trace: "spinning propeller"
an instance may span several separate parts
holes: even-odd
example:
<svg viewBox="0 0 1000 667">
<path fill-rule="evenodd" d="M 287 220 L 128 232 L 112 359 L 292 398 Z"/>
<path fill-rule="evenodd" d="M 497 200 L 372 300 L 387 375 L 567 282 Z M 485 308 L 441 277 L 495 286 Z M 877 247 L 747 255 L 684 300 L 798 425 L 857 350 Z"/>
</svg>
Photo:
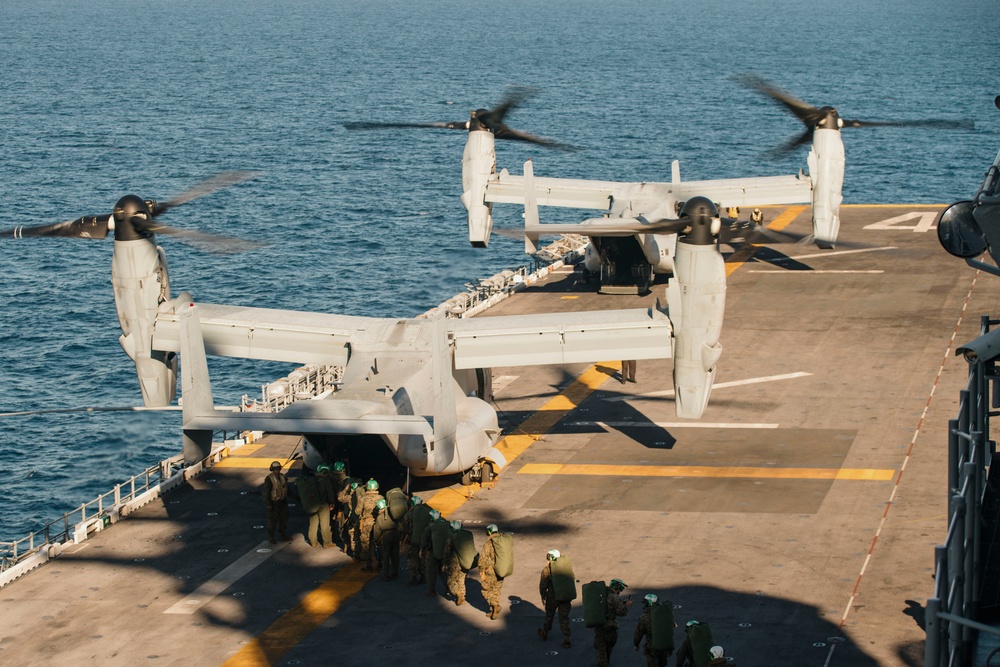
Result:
<svg viewBox="0 0 1000 667">
<path fill-rule="evenodd" d="M 477 109 L 471 111 L 469 121 L 437 122 L 424 123 L 416 122 L 381 122 L 371 121 L 342 123 L 347 130 L 362 130 L 404 128 L 431 128 L 476 131 L 484 129 L 490 131 L 496 139 L 512 140 L 531 143 L 562 150 L 575 150 L 575 147 L 542 137 L 510 128 L 504 122 L 505 115 L 534 95 L 534 90 L 526 87 L 513 87 L 509 91 L 503 101 L 493 109 Z"/>
<path fill-rule="evenodd" d="M 841 118 L 837 110 L 833 106 L 815 107 L 797 98 L 756 75 L 746 74 L 734 79 L 748 88 L 764 94 L 782 105 L 797 117 L 807 127 L 802 134 L 775 148 L 773 153 L 780 155 L 791 151 L 799 146 L 811 142 L 815 129 L 831 129 L 838 130 L 845 127 L 869 127 L 882 126 L 925 127 L 939 129 L 973 129 L 973 122 L 968 120 L 961 121 L 940 119 L 929 119 L 894 121 L 879 121 L 849 120 Z"/>
<path fill-rule="evenodd" d="M 155 218 L 173 208 L 188 203 L 206 195 L 257 176 L 261 172 L 237 171 L 227 171 L 213 176 L 187 191 L 168 201 L 145 200 L 135 195 L 126 195 L 117 202 L 111 215 L 91 215 L 60 223 L 27 227 L 17 227 L 0 231 L 0 238 L 58 237 L 75 238 L 106 238 L 109 232 L 113 230 L 117 241 L 129 241 L 148 238 L 157 233 L 177 236 L 182 240 L 199 244 L 211 244 L 210 250 L 216 252 L 236 252 L 260 245 L 249 241 L 171 227 L 158 222 Z"/>
</svg>

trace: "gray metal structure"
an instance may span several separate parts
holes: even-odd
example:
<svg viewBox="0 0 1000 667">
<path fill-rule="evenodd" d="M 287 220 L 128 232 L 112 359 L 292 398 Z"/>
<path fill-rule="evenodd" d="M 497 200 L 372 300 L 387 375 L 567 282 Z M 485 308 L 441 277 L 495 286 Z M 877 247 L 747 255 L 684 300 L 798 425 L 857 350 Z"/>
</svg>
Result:
<svg viewBox="0 0 1000 667">
<path fill-rule="evenodd" d="M 983 502 L 988 486 L 989 470 L 996 452 L 996 443 L 990 440 L 990 418 L 996 414 L 990 411 L 1000 407 L 1000 394 L 997 390 L 998 375 L 995 366 L 1000 354 L 1000 329 L 989 330 L 990 325 L 1000 324 L 983 315 L 981 336 L 956 350 L 964 355 L 969 364 L 969 385 L 961 393 L 958 418 L 949 421 L 948 460 L 949 523 L 945 543 L 935 548 L 935 591 L 927 601 L 925 616 L 926 632 L 925 667 L 955 667 L 973 664 L 973 651 L 977 632 L 1000 636 L 1000 629 L 977 621 L 982 592 L 984 568 L 982 542 L 983 525 L 987 523 Z"/>
</svg>

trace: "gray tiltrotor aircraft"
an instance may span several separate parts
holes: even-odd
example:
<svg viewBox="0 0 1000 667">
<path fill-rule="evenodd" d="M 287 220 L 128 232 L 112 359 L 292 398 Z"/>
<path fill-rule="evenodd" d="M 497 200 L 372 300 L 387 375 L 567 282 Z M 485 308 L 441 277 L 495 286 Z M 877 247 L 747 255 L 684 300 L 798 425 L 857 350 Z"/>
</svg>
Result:
<svg viewBox="0 0 1000 667">
<path fill-rule="evenodd" d="M 496 411 L 485 400 L 491 396 L 489 367 L 602 361 L 608 359 L 648 359 L 677 357 L 674 376 L 679 417 L 699 418 L 706 406 L 721 348 L 718 344 L 725 287 L 723 260 L 714 248 L 713 231 L 720 224 L 715 206 L 705 198 L 691 198 L 680 215 L 690 232 L 680 237 L 679 282 L 697 274 L 701 282 L 683 288 L 669 310 L 659 304 L 648 309 L 541 314 L 465 319 L 408 319 L 349 316 L 196 303 L 188 293 L 172 297 L 164 252 L 156 244 L 156 232 L 172 233 L 194 241 L 234 241 L 170 228 L 156 221 L 154 216 L 194 197 L 186 196 L 161 204 L 129 194 L 118 201 L 111 216 L 92 216 L 67 223 L 3 231 L 0 236 L 69 236 L 96 238 L 114 230 L 112 279 L 121 332 L 120 343 L 135 364 L 145 406 L 165 407 L 175 398 L 178 360 L 183 364 L 182 397 L 185 460 L 193 462 L 208 454 L 214 430 L 258 430 L 306 435 L 306 463 L 315 468 L 329 443 L 360 435 L 380 435 L 397 459 L 418 477 L 462 473 L 464 481 L 490 477 L 507 463 L 496 446 L 500 435 Z M 207 354 L 306 364 L 311 363 L 344 366 L 342 388 L 322 399 L 298 401 L 276 413 L 234 412 L 215 409 L 207 364 Z M 239 181 L 244 176 L 236 173 L 214 179 L 214 183 Z"/>
<path fill-rule="evenodd" d="M 534 178 L 527 164 L 523 176 L 511 175 L 507 170 L 497 171 L 494 139 L 511 139 L 564 149 L 572 147 L 509 128 L 504 122 L 506 115 L 529 96 L 530 90 L 516 87 L 497 108 L 473 110 L 469 121 L 440 123 L 346 123 L 349 129 L 424 127 L 468 130 L 463 160 L 461 201 L 468 213 L 468 235 L 472 246 L 487 247 L 493 227 L 492 206 L 498 203 L 524 204 L 526 252 L 536 252 L 539 235 L 576 233 L 592 238 L 585 255 L 585 269 L 600 277 L 602 292 L 647 291 L 655 275 L 675 273 L 677 234 L 687 229 L 683 221 L 674 219 L 684 202 L 694 196 L 705 196 L 722 208 L 808 203 L 812 206 L 812 235 L 798 239 L 749 224 L 723 218 L 715 236 L 724 243 L 737 235 L 745 240 L 779 241 L 808 240 L 828 249 L 836 243 L 839 231 L 845 158 L 840 132 L 843 127 L 886 126 L 915 126 L 950 129 L 968 129 L 970 121 L 934 120 L 880 121 L 842 120 L 834 107 L 815 108 L 753 75 L 735 77 L 743 85 L 767 95 L 791 111 L 807 126 L 804 132 L 774 152 L 786 152 L 811 141 L 807 162 L 809 173 L 783 176 L 681 182 L 678 161 L 673 161 L 671 182 L 623 182 L 554 178 Z M 537 205 L 599 210 L 603 215 L 577 224 L 539 224 Z"/>
</svg>

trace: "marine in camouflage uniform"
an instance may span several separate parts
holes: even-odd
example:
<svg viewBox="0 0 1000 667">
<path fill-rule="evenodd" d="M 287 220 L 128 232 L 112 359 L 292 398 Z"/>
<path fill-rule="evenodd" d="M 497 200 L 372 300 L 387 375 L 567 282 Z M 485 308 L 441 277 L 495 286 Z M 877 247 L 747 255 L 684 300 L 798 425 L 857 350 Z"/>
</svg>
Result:
<svg viewBox="0 0 1000 667">
<path fill-rule="evenodd" d="M 351 508 L 351 499 L 354 489 L 351 488 L 351 484 L 346 480 L 338 495 L 337 499 L 340 509 L 340 518 L 341 524 L 339 530 L 343 545 L 343 551 L 353 556 L 357 553 L 355 546 L 356 535 L 357 517 L 353 512 Z"/>
<path fill-rule="evenodd" d="M 262 494 L 267 513 L 267 531 L 270 543 L 276 543 L 274 530 L 278 529 L 283 540 L 291 539 L 287 533 L 288 510 L 287 489 L 287 478 L 281 471 L 281 462 L 275 461 L 270 464 L 270 472 L 263 482 Z"/>
<path fill-rule="evenodd" d="M 626 586 L 620 579 L 613 579 L 607 590 L 606 598 L 607 604 L 607 619 L 605 625 L 594 627 L 594 644 L 597 667 L 608 667 L 612 651 L 617 641 L 618 635 L 618 617 L 626 615 L 632 600 L 625 601 L 621 599 L 620 594 Z"/>
<path fill-rule="evenodd" d="M 555 597 L 555 590 L 553 586 L 550 560 L 541 571 L 539 591 L 545 611 L 545 617 L 542 628 L 538 630 L 539 635 L 543 640 L 547 638 L 548 634 L 551 629 L 555 615 L 558 611 L 559 624 L 563 637 L 563 646 L 569 649 L 571 632 L 569 616 L 571 605 L 571 601 L 557 601 Z"/>
<path fill-rule="evenodd" d="M 343 526 L 344 522 L 342 501 L 340 499 L 340 493 L 344 486 L 347 479 L 343 462 L 337 461 L 332 468 L 323 473 L 329 481 L 330 497 L 332 498 L 331 505 L 331 525 L 336 525 L 336 538 L 343 546 Z M 321 469 L 326 466 L 320 466 Z"/>
<path fill-rule="evenodd" d="M 432 527 L 434 524 L 442 521 L 440 514 L 437 510 L 433 510 L 431 514 L 432 520 L 423 534 L 421 541 L 421 549 L 422 557 L 425 563 L 425 573 L 428 586 L 427 596 L 437 596 L 436 586 L 438 578 L 441 576 L 441 566 L 442 562 L 435 557 L 433 548 Z"/>
<path fill-rule="evenodd" d="M 385 500 L 378 492 L 378 483 L 371 478 L 366 485 L 366 490 L 364 494 L 359 512 L 358 528 L 360 547 L 358 558 L 363 565 L 362 570 L 367 572 L 374 571 L 374 557 L 372 541 L 372 529 L 374 525 L 376 506 L 379 500 Z"/>
<path fill-rule="evenodd" d="M 496 553 L 493 536 L 497 534 L 497 527 L 491 523 L 487 528 L 488 536 L 479 557 L 479 570 L 483 597 L 490 606 L 490 610 L 487 614 L 492 620 L 499 617 L 501 610 L 501 593 L 503 585 L 503 580 L 498 578 L 495 571 Z"/>
<path fill-rule="evenodd" d="M 646 641 L 643 647 L 643 653 L 645 657 L 647 667 L 666 667 L 668 659 L 672 652 L 668 650 L 654 650 L 652 647 L 652 621 L 651 617 L 655 598 L 653 603 L 645 607 L 639 619 L 638 624 L 634 633 L 633 640 L 636 651 L 638 651 L 644 636 Z"/>
<path fill-rule="evenodd" d="M 377 505 L 377 512 L 373 530 L 373 538 L 381 549 L 382 563 L 382 572 L 381 577 L 383 581 L 398 578 L 399 566 L 400 537 L 398 524 L 392 520 L 385 502 L 381 501 Z"/>
<path fill-rule="evenodd" d="M 410 507 L 401 522 L 402 545 L 406 547 L 407 565 L 410 574 L 409 585 L 416 585 L 426 580 L 425 565 L 421 556 L 421 546 L 423 534 L 413 535 L 414 530 L 413 523 L 415 514 L 419 512 L 431 511 L 424 506 L 418 496 L 414 496 L 414 505 Z M 417 507 L 422 507 L 418 511 Z"/>
<path fill-rule="evenodd" d="M 465 603 L 466 583 L 466 574 L 462 569 L 460 563 L 459 558 L 454 546 L 454 534 L 461 527 L 459 522 L 452 522 L 452 533 L 445 542 L 444 554 L 442 562 L 446 576 L 446 584 L 448 591 L 452 593 L 456 598 L 455 602 L 456 606 L 460 606 Z M 459 523 L 459 527 L 455 528 L 454 523 Z"/>
</svg>

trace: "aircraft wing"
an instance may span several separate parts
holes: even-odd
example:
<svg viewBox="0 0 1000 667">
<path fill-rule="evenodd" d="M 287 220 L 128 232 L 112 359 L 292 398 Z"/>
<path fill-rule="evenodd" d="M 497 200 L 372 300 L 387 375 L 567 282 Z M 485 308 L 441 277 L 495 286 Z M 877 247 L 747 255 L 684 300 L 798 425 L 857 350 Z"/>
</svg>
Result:
<svg viewBox="0 0 1000 667">
<path fill-rule="evenodd" d="M 536 205 L 618 211 L 629 209 L 636 214 L 654 209 L 670 197 L 675 201 L 683 201 L 695 196 L 703 196 L 727 206 L 757 206 L 812 202 L 812 181 L 804 175 L 786 175 L 782 176 L 694 181 L 656 182 L 619 182 L 533 177 Z M 514 176 L 504 170 L 486 185 L 485 202 L 524 204 L 526 195 L 526 180 L 524 176 Z"/>
<path fill-rule="evenodd" d="M 744 207 L 801 203 L 810 203 L 812 199 L 812 187 L 810 178 L 800 175 L 696 181 L 688 181 L 670 184 L 678 201 L 683 201 L 695 196 L 703 196 L 723 205 Z"/>
<path fill-rule="evenodd" d="M 348 360 L 349 352 L 348 343 L 355 332 L 383 323 L 382 319 L 319 313 L 198 303 L 197 307 L 207 354 L 304 364 L 311 363 L 345 366 Z M 180 333 L 179 316 L 173 313 L 159 313 L 156 319 L 153 338 L 153 350 L 180 352 Z"/>
<path fill-rule="evenodd" d="M 627 310 L 575 312 L 446 320 L 445 324 L 455 348 L 455 369 L 507 366 L 590 362 L 621 358 L 636 359 L 671 358 L 671 324 L 666 315 L 656 308 Z M 358 317 L 307 312 L 198 303 L 197 308 L 205 352 L 212 355 L 302 363 L 313 363 L 346 366 L 350 355 L 350 346 L 382 341 L 398 347 L 416 338 L 404 332 L 431 326 L 431 320 Z M 157 317 L 153 338 L 153 350 L 181 352 L 180 315 L 161 313 Z"/>
<path fill-rule="evenodd" d="M 628 310 L 555 313 L 448 320 L 447 324 L 454 342 L 456 369 L 485 368 L 498 366 L 537 365 L 601 361 L 605 360 L 671 358 L 671 325 L 668 317 L 657 308 Z"/>
</svg>

